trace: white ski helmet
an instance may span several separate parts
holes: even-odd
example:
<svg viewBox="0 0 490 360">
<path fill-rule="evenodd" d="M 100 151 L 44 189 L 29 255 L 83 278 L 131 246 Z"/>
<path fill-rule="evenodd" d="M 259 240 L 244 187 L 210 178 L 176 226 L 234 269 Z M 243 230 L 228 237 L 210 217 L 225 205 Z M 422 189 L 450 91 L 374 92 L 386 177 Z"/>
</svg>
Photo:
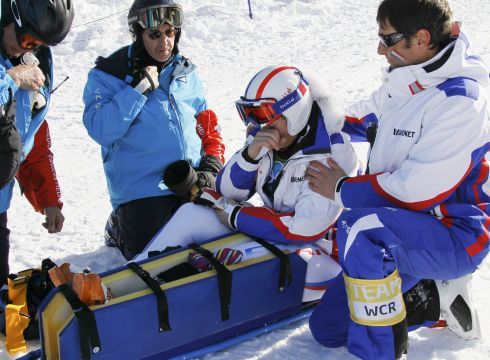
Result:
<svg viewBox="0 0 490 360">
<path fill-rule="evenodd" d="M 272 66 L 259 71 L 252 79 L 246 88 L 244 96 L 236 102 L 237 109 L 242 119 L 246 125 L 252 121 L 262 124 L 270 124 L 282 115 L 287 119 L 288 127 L 288 133 L 293 136 L 298 134 L 306 125 L 308 121 L 312 107 L 313 102 L 308 83 L 299 69 L 291 66 Z"/>
</svg>

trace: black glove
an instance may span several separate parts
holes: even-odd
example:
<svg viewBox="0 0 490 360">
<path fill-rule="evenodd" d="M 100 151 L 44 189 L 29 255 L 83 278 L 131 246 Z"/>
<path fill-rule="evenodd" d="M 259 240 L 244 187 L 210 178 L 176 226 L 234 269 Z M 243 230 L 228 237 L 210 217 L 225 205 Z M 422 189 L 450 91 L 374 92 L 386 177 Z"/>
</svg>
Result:
<svg viewBox="0 0 490 360">
<path fill-rule="evenodd" d="M 164 171 L 163 180 L 166 186 L 173 192 L 180 197 L 186 200 L 191 200 L 194 198 L 198 191 L 205 187 L 215 188 L 215 179 L 222 166 L 221 162 L 215 157 L 210 155 L 206 155 L 201 160 L 200 166 L 195 170 L 188 161 L 184 160 L 177 161 L 169 165 Z"/>
<path fill-rule="evenodd" d="M 22 143 L 20 135 L 16 127 L 15 126 L 14 117 L 10 116 L 0 116 L 0 188 L 2 188 L 11 181 L 16 174 L 20 164 L 22 149 Z"/>
<path fill-rule="evenodd" d="M 199 191 L 200 190 L 205 187 L 215 189 L 215 181 L 216 177 L 223 166 L 221 162 L 217 157 L 210 155 L 206 155 L 202 157 L 199 167 L 196 169 L 198 179 L 196 185 Z"/>
<path fill-rule="evenodd" d="M 157 68 L 154 66 L 152 67 L 148 67 L 137 70 L 133 73 L 133 80 L 131 86 L 139 92 L 144 95 L 156 89 L 159 85 Z"/>
</svg>

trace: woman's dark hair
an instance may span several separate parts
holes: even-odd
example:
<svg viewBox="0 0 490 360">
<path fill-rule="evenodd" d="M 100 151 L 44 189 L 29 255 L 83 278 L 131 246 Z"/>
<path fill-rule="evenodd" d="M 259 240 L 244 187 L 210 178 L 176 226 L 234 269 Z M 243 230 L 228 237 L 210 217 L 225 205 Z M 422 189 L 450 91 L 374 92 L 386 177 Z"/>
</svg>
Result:
<svg viewBox="0 0 490 360">
<path fill-rule="evenodd" d="M 395 28 L 398 32 L 404 34 L 407 39 L 415 34 L 422 28 L 430 32 L 430 45 L 434 48 L 441 49 L 450 41 L 452 17 L 452 13 L 447 0 L 384 0 L 379 4 L 376 20 L 382 26 L 390 25 Z"/>
</svg>

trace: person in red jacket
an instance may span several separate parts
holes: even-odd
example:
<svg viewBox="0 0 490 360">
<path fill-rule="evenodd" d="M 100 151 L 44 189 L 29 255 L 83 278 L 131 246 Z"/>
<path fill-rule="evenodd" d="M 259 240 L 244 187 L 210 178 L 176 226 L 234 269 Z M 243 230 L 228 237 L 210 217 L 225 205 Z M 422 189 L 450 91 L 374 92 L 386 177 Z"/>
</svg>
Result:
<svg viewBox="0 0 490 360">
<path fill-rule="evenodd" d="M 33 148 L 29 153 L 24 161 L 20 166 L 16 176 L 23 194 L 31 204 L 35 211 L 45 215 L 45 221 L 41 224 L 50 233 L 56 233 L 62 230 L 65 218 L 62 212 L 62 206 L 60 189 L 55 170 L 53 159 L 53 155 L 50 149 L 51 143 L 48 125 L 45 119 L 35 135 Z M 0 286 L 5 283 L 9 272 L 8 258 L 9 254 L 9 237 L 10 231 L 7 226 L 7 212 L 0 214 Z"/>
<path fill-rule="evenodd" d="M 41 224 L 47 229 L 49 233 L 56 233 L 62 230 L 64 221 L 64 217 L 61 210 L 63 205 L 61 201 L 61 194 L 59 184 L 56 175 L 53 159 L 53 155 L 50 149 L 51 142 L 48 124 L 45 120 L 36 134 L 34 142 L 34 147 L 21 165 L 16 176 L 24 195 L 30 203 L 36 212 L 44 213 L 45 217 L 45 222 Z"/>
</svg>

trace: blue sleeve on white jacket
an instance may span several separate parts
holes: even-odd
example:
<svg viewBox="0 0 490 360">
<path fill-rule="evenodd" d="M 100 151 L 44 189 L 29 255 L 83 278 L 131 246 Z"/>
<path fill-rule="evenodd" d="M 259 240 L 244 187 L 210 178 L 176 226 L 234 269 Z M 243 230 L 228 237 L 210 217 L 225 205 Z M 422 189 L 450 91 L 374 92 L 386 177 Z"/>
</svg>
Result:
<svg viewBox="0 0 490 360">
<path fill-rule="evenodd" d="M 272 243 L 299 244 L 314 242 L 319 240 L 325 233 L 328 229 L 328 225 L 315 234 L 307 235 L 294 233 L 291 228 L 296 219 L 297 214 L 293 213 L 280 213 L 272 209 L 265 207 L 242 207 L 237 215 L 235 222 L 237 229 L 249 235 L 258 237 Z"/>
<path fill-rule="evenodd" d="M 367 128 L 372 124 L 378 124 L 379 102 L 381 97 L 386 95 L 380 91 L 376 91 L 371 94 L 369 99 L 357 102 L 350 105 L 346 112 L 345 121 L 342 131 L 348 134 L 353 142 L 367 142 Z"/>
<path fill-rule="evenodd" d="M 243 157 L 243 152 L 247 150 L 247 146 L 233 155 L 223 168 L 218 175 L 216 182 L 217 191 L 221 193 L 226 198 L 242 201 L 248 200 L 255 192 L 256 180 L 259 163 L 252 163 Z"/>
<path fill-rule="evenodd" d="M 90 136 L 98 143 L 103 146 L 108 146 L 118 139 L 125 135 L 134 120 L 143 107 L 146 101 L 146 97 L 141 94 L 125 82 L 101 71 L 95 68 L 90 71 L 84 91 L 83 99 L 85 106 L 83 117 L 83 122 Z"/>
</svg>

